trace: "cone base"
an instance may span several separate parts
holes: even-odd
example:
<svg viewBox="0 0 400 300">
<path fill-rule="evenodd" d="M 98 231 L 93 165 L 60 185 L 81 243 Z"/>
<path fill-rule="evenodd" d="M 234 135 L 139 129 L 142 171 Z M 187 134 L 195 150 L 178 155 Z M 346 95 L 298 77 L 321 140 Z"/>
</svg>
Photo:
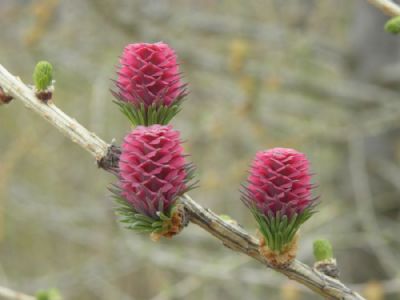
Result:
<svg viewBox="0 0 400 300">
<path fill-rule="evenodd" d="M 162 237 L 169 238 L 171 238 L 176 235 L 179 234 L 188 223 L 188 217 L 184 208 L 183 204 L 178 203 L 176 206 L 173 213 L 172 214 L 170 219 L 166 221 L 164 225 L 167 230 L 162 232 L 152 232 L 150 235 L 151 240 L 155 241 L 159 241 Z"/>
<path fill-rule="evenodd" d="M 266 243 L 264 237 L 260 235 L 259 244 L 259 252 L 266 260 L 271 266 L 278 268 L 284 268 L 290 265 L 296 256 L 298 245 L 298 233 L 296 233 L 294 237 L 290 243 L 285 246 L 281 251 L 275 251 L 270 249 Z"/>
<path fill-rule="evenodd" d="M 163 125 L 167 125 L 176 114 L 180 112 L 181 108 L 181 104 L 183 99 L 181 95 L 180 97 L 174 100 L 173 104 L 166 106 L 156 102 L 149 106 L 146 106 L 142 103 L 136 105 L 132 103 L 121 100 L 114 100 L 114 103 L 118 105 L 121 111 L 129 120 L 133 126 L 150 126 L 156 124 Z"/>
</svg>

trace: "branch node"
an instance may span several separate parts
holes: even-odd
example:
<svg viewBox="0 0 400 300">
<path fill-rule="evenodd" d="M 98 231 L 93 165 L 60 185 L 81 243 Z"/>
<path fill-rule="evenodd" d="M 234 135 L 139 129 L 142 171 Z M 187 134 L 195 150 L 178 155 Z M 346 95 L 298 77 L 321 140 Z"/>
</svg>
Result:
<svg viewBox="0 0 400 300">
<path fill-rule="evenodd" d="M 98 160 L 97 163 L 99 168 L 103 169 L 112 173 L 116 173 L 118 168 L 119 157 L 121 153 L 121 152 L 120 148 L 113 144 L 111 144 L 108 149 L 106 155 Z"/>
<path fill-rule="evenodd" d="M 330 277 L 337 279 L 339 278 L 339 274 L 340 274 L 336 259 L 332 258 L 328 259 L 327 259 L 315 262 L 314 267 L 315 270 L 324 274 Z"/>
<path fill-rule="evenodd" d="M 187 226 L 189 222 L 189 217 L 187 213 L 183 204 L 179 202 L 176 206 L 175 210 L 172 215 L 170 220 L 168 220 L 168 224 L 166 224 L 168 229 L 166 232 L 161 232 L 157 233 L 155 232 L 151 233 L 150 238 L 154 241 L 158 241 L 161 237 L 170 238 L 180 233 L 183 229 L 183 228 Z"/>
<path fill-rule="evenodd" d="M 1 86 L 0 87 L 0 105 L 5 104 L 7 104 L 13 100 L 13 97 L 7 94 Z"/>
</svg>

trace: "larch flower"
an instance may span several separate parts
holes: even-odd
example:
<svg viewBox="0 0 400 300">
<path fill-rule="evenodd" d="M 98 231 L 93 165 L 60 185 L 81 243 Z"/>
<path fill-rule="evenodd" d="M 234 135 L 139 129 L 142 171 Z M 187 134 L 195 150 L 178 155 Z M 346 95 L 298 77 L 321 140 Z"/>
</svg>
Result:
<svg viewBox="0 0 400 300">
<path fill-rule="evenodd" d="M 188 182 L 193 178 L 193 166 L 187 163 L 184 154 L 179 132 L 175 130 L 169 125 L 153 125 L 148 127 L 139 126 L 126 136 L 122 145 L 119 166 L 119 182 L 116 194 L 124 205 L 125 212 L 125 216 L 132 229 L 161 233 L 170 232 L 170 222 L 177 207 L 177 201 L 186 191 L 194 186 Z"/>
<path fill-rule="evenodd" d="M 179 106 L 183 98 L 186 94 L 185 84 L 183 84 L 177 61 L 177 57 L 175 52 L 168 44 L 161 42 L 156 43 L 136 43 L 127 45 L 123 51 L 120 62 L 116 84 L 117 89 L 114 93 L 122 110 L 128 117 L 134 125 L 167 124 L 170 119 L 179 111 Z"/>
<path fill-rule="evenodd" d="M 314 208 L 316 204 L 316 198 L 313 198 L 312 193 L 314 186 L 311 182 L 311 174 L 309 168 L 309 162 L 304 154 L 292 149 L 282 148 L 274 148 L 272 149 L 258 152 L 255 157 L 250 168 L 247 184 L 244 189 L 242 199 L 246 205 L 250 208 L 257 221 L 262 237 L 263 249 L 267 248 L 267 256 L 273 256 L 276 261 L 272 260 L 271 262 L 279 265 L 287 263 L 294 258 L 297 238 L 296 234 L 301 224 L 305 222 L 314 212 Z"/>
</svg>

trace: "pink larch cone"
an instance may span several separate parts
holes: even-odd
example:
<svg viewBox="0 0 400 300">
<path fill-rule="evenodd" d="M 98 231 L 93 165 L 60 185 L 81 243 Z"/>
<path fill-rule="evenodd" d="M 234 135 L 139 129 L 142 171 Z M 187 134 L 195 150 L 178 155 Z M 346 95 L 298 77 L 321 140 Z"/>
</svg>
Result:
<svg viewBox="0 0 400 300">
<path fill-rule="evenodd" d="M 261 151 L 257 153 L 252 163 L 247 181 L 247 185 L 243 191 L 242 201 L 249 207 L 259 226 L 260 235 L 260 252 L 270 264 L 279 267 L 287 266 L 296 256 L 298 236 L 297 232 L 300 226 L 315 213 L 314 208 L 316 204 L 316 198 L 313 198 L 311 192 L 314 187 L 311 183 L 311 175 L 309 169 L 309 163 L 305 155 L 293 149 L 281 148 L 274 148 L 266 151 Z"/>
<path fill-rule="evenodd" d="M 176 55 L 174 50 L 165 43 L 159 42 L 154 44 L 148 43 L 140 43 L 130 44 L 126 46 L 120 59 L 120 67 L 118 72 L 117 87 L 116 94 L 120 101 L 128 102 L 136 106 L 142 105 L 146 108 L 154 104 L 166 106 L 170 106 L 185 95 L 184 85 L 182 82 Z"/>
<path fill-rule="evenodd" d="M 260 212 L 266 216 L 275 215 L 279 212 L 281 217 L 286 215 L 289 218 L 295 214 L 300 214 L 315 202 L 311 194 L 313 187 L 311 183 L 311 175 L 309 169 L 309 162 L 304 154 L 292 149 L 282 148 L 274 148 L 272 149 L 258 152 L 252 163 L 248 179 L 248 183 L 245 194 L 246 201 L 252 203 Z"/>
<path fill-rule="evenodd" d="M 170 126 L 153 125 L 148 127 L 139 126 L 126 136 L 122 145 L 119 167 L 121 196 L 133 207 L 136 212 L 147 216 L 153 219 L 159 218 L 157 212 L 166 212 L 175 202 L 188 188 L 189 173 L 187 164 L 184 157 L 180 139 L 180 134 Z"/>
</svg>

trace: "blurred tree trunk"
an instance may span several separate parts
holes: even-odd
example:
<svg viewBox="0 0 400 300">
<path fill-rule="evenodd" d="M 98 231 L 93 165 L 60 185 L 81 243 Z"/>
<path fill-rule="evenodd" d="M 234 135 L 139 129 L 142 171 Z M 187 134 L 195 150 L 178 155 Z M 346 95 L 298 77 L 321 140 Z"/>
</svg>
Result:
<svg viewBox="0 0 400 300">
<path fill-rule="evenodd" d="M 364 0 L 357 0 L 355 4 L 353 22 L 349 35 L 349 73 L 353 78 L 390 89 L 398 89 L 400 85 L 400 37 L 384 32 L 384 26 L 389 17 Z M 384 216 L 389 217 L 388 212 L 384 207 L 390 207 L 390 211 L 396 214 L 399 209 L 397 197 L 398 192 L 376 173 L 372 167 L 382 159 L 396 165 L 396 150 L 398 146 L 399 128 L 392 128 L 379 135 L 366 135 L 363 140 L 367 162 L 370 167 L 368 171 L 368 176 L 374 202 L 374 213 L 380 226 L 383 224 L 378 220 Z M 349 264 L 362 266 L 355 275 L 356 279 L 359 273 L 364 274 L 364 281 L 373 274 L 373 268 L 376 275 L 380 273 L 383 278 L 390 274 L 390 270 L 385 270 L 383 264 L 370 257 L 366 257 L 367 253 L 361 255 L 349 257 Z M 359 111 L 355 110 L 352 127 L 357 128 Z M 396 250 L 392 242 L 388 240 L 386 245 L 392 252 Z M 376 99 L 377 110 L 381 109 L 382 104 L 381 99 Z M 383 190 L 387 192 L 386 197 L 373 192 Z M 367 266 L 362 264 L 366 259 L 370 262 Z M 350 197 L 355 198 L 354 194 Z"/>
<path fill-rule="evenodd" d="M 354 22 L 350 34 L 350 66 L 355 76 L 368 81 L 392 86 L 400 82 L 400 40 L 397 36 L 389 34 L 384 31 L 384 24 L 389 18 L 365 0 L 357 0 L 355 6 Z"/>
<path fill-rule="evenodd" d="M 399 90 L 400 84 L 400 40 L 398 36 L 390 34 L 384 31 L 384 25 L 389 18 L 365 0 L 356 0 L 354 22 L 350 35 L 350 72 L 355 78 L 392 89 Z M 398 139 L 399 133 L 399 128 L 392 128 L 391 130 L 378 136 L 366 137 L 365 145 L 367 154 L 374 164 L 380 157 L 386 160 L 396 161 L 396 153 L 399 141 Z M 378 104 L 380 99 L 376 99 Z M 372 185 L 375 182 L 371 181 Z"/>
<path fill-rule="evenodd" d="M 351 76 L 359 80 L 395 89 L 400 86 L 400 40 L 398 36 L 390 34 L 384 31 L 384 26 L 389 17 L 365 0 L 357 0 L 354 9 L 353 25 L 350 31 L 349 72 Z M 382 135 L 367 138 L 366 145 L 367 156 L 375 157 L 378 154 L 386 159 L 393 160 L 396 143 L 396 137 L 399 130 L 395 129 Z M 354 122 L 358 122 L 355 118 Z M 379 105 L 379 98 L 377 102 Z"/>
<path fill-rule="evenodd" d="M 355 5 L 353 23 L 352 29 L 350 31 L 350 54 L 349 52 L 350 72 L 351 76 L 359 80 L 383 86 L 387 88 L 396 89 L 400 86 L 400 40 L 398 36 L 390 34 L 384 31 L 384 26 L 389 17 L 385 15 L 365 0 L 357 0 Z M 396 129 L 383 135 L 369 138 L 366 145 L 367 149 L 367 153 L 375 157 L 377 153 L 387 159 L 394 159 L 394 147 L 398 130 Z M 377 102 L 379 105 L 379 98 Z"/>
</svg>

